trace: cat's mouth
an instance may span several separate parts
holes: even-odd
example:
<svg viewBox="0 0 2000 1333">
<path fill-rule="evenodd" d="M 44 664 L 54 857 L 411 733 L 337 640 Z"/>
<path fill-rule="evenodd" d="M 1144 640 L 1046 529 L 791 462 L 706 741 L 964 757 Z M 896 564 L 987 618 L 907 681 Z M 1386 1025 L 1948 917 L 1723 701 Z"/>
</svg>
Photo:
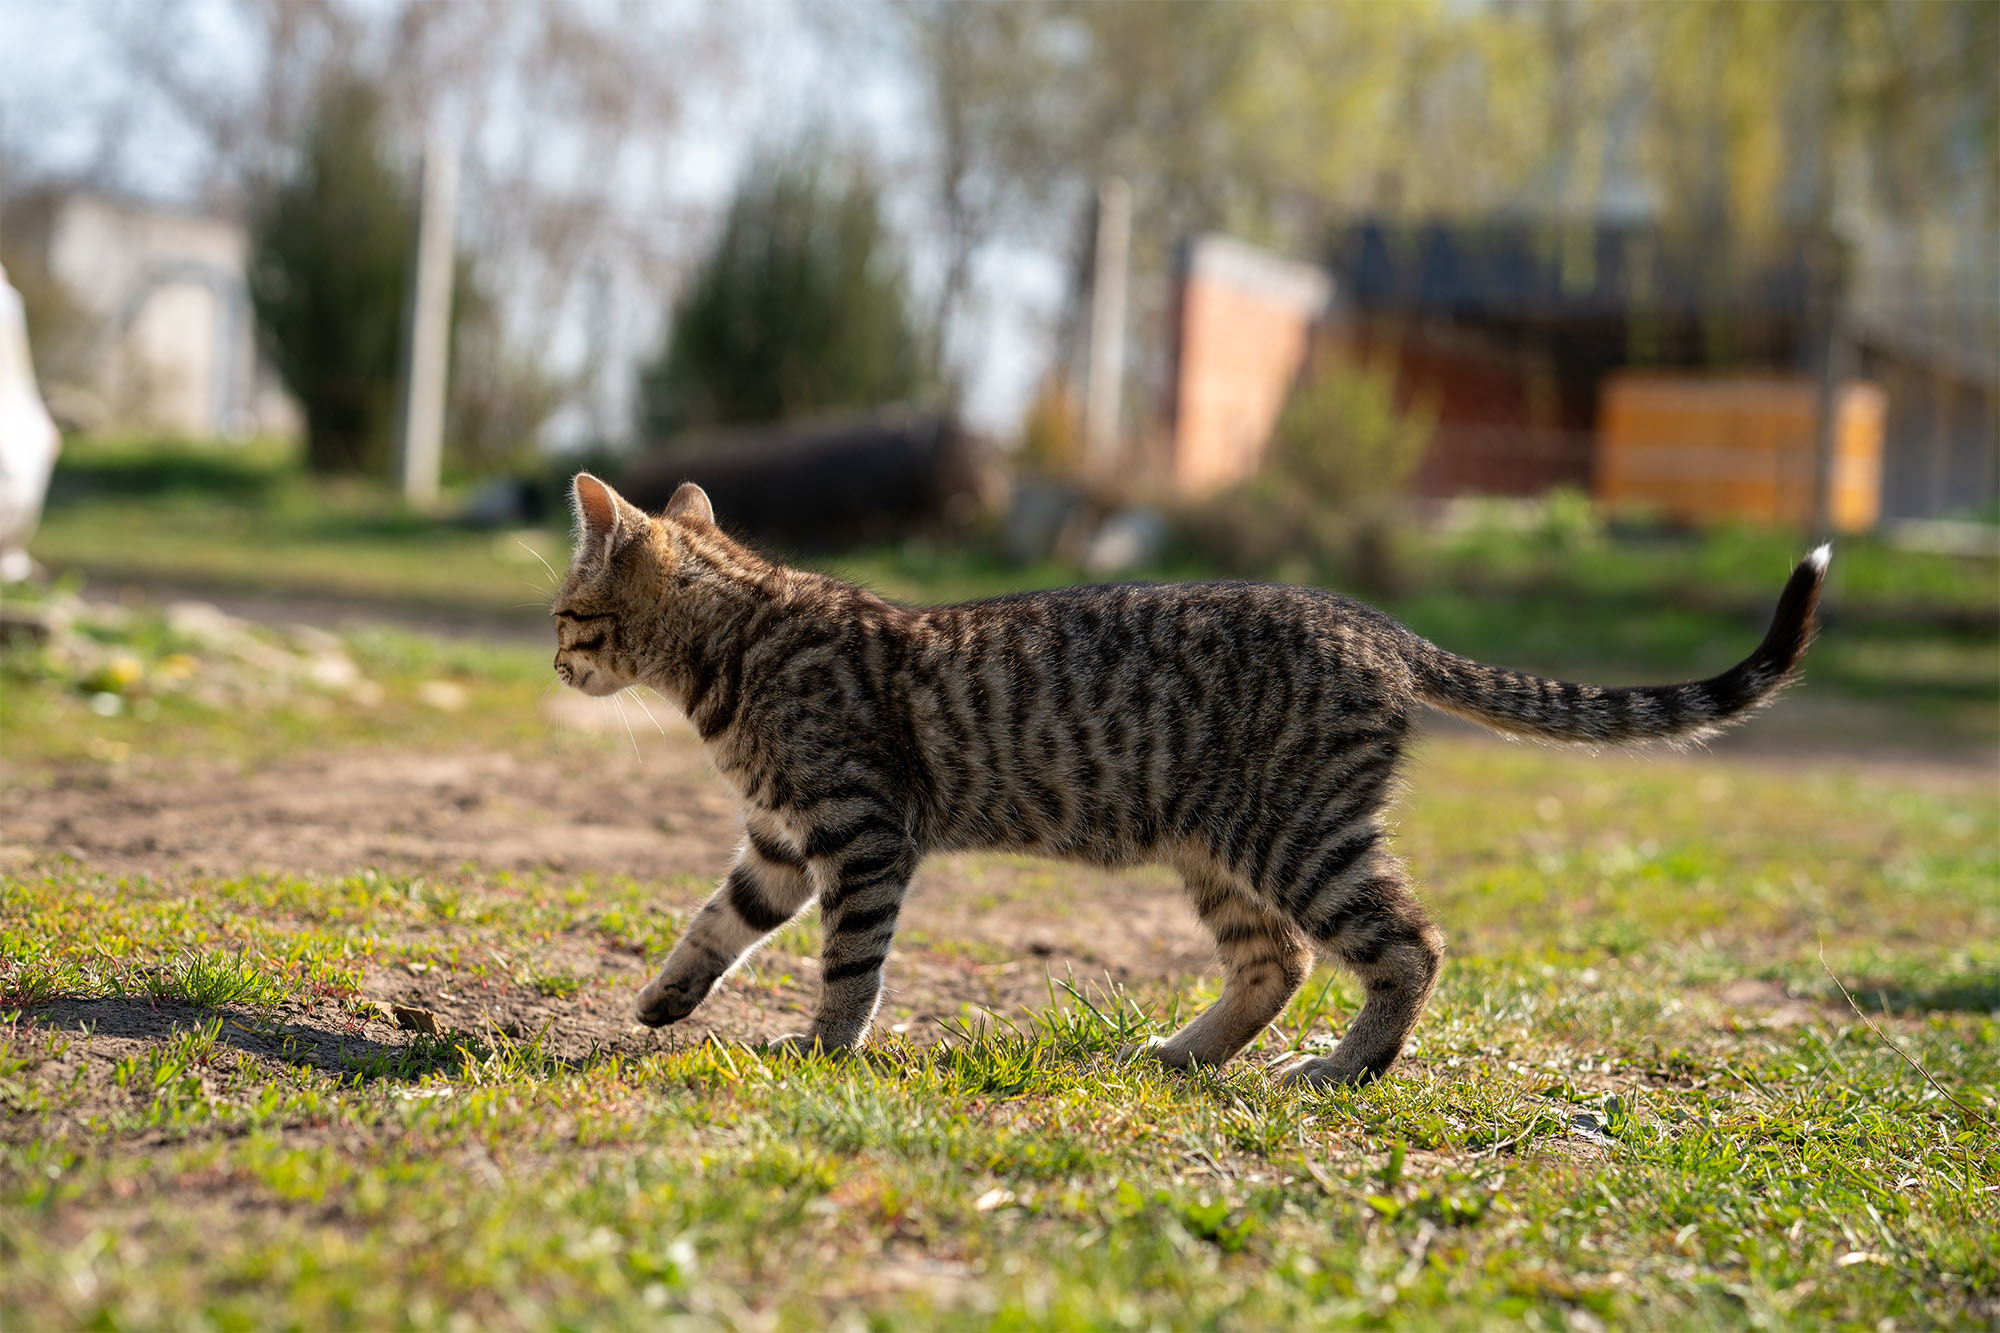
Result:
<svg viewBox="0 0 2000 1333">
<path fill-rule="evenodd" d="M 555 668 L 560 680 L 567 686 L 589 696 L 602 697 L 618 692 L 623 686 L 611 678 L 610 674 L 590 666 L 578 667 L 566 661 L 558 660 Z"/>
</svg>

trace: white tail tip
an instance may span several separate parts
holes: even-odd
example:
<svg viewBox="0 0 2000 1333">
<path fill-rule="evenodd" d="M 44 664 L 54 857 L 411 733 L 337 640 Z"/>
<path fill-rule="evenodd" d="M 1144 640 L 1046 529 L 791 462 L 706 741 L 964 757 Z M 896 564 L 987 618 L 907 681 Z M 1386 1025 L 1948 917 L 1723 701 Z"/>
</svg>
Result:
<svg viewBox="0 0 2000 1333">
<path fill-rule="evenodd" d="M 1829 568 L 1831 557 L 1831 543 L 1823 543 L 1810 552 L 1807 558 L 1808 562 L 1819 572 L 1823 574 Z"/>
</svg>

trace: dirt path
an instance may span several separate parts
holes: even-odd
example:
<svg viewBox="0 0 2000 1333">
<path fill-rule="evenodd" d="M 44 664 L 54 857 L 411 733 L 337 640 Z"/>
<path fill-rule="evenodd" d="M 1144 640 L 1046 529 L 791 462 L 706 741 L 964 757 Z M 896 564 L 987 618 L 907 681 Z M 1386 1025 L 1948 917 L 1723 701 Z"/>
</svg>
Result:
<svg viewBox="0 0 2000 1333">
<path fill-rule="evenodd" d="M 230 876 L 253 872 L 454 871 L 624 875 L 658 889 L 662 907 L 690 911 L 731 863 L 739 835 L 734 802 L 684 723 L 667 722 L 667 737 L 651 736 L 642 753 L 591 744 L 531 758 L 481 748 L 446 754 L 372 749 L 338 750 L 250 770 L 190 766 L 168 778 L 72 771 L 45 785 L 0 793 L 0 867 L 24 866 L 53 853 L 117 874 Z M 1107 872 L 1009 857 L 940 857 L 921 868 L 903 919 L 907 939 L 892 967 L 884 1021 L 922 1024 L 959 1015 L 967 1003 L 1014 1011 L 1047 1000 L 1050 976 L 1126 982 L 1185 977 L 1208 967 L 1211 949 L 1166 871 Z M 458 1027 L 531 1030 L 559 1018 L 555 1049 L 574 1054 L 590 1046 L 648 1045 L 657 1039 L 630 1026 L 624 1005 L 657 961 L 581 937 L 556 942 L 560 954 L 537 965 L 594 979 L 574 1000 L 551 1000 L 523 987 L 463 995 L 447 981 L 389 969 L 370 981 L 369 996 L 424 1006 Z M 724 990 L 671 1039 L 768 1037 L 797 1026 L 810 1000 L 812 958 L 786 956 L 760 964 L 766 974 L 790 971 L 801 978 L 777 997 Z M 579 708 L 565 726 L 589 725 L 596 712 Z"/>
<path fill-rule="evenodd" d="M 44 853 L 64 854 L 114 874 L 186 871 L 231 875 L 255 871 L 342 873 L 369 866 L 394 870 L 449 869 L 470 863 L 488 871 L 620 874 L 661 884 L 677 909 L 691 905 L 728 867 L 740 837 L 733 801 L 692 750 L 660 745 L 640 764 L 631 754 L 597 753 L 529 763 L 509 754 L 478 750 L 449 755 L 363 750 L 290 761 L 243 774 L 221 769 L 163 780 L 72 776 L 43 788 L 9 790 L 0 830 L 0 856 L 17 862 Z M 918 877 L 907 927 L 1046 956 L 1060 952 L 1080 963 L 1139 966 L 1162 950 L 1181 968 L 1207 957 L 1190 921 L 1183 930 L 1157 918 L 1180 915 L 1174 879 L 1164 871 L 1106 872 L 1008 857 L 953 857 L 927 862 Z"/>
</svg>

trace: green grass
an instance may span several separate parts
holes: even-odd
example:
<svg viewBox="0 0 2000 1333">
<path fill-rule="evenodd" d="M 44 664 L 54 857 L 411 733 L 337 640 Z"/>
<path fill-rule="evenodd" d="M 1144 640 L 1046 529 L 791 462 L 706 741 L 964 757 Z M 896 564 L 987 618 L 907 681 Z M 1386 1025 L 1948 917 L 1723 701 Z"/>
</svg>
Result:
<svg viewBox="0 0 2000 1333">
<path fill-rule="evenodd" d="M 1334 1034 L 1360 998 L 1347 976 L 1322 971 L 1244 1063 L 1190 1076 L 1118 1061 L 1120 1048 L 1214 998 L 1215 978 L 1151 975 L 1114 990 L 1052 981 L 1045 1002 L 998 1015 L 969 1008 L 846 1060 L 777 1060 L 735 1043 L 560 1043 L 570 1017 L 625 1001 L 636 975 L 576 968 L 580 954 L 663 950 L 704 884 L 484 871 L 110 875 L 48 855 L 0 869 L 0 1327 L 758 1326 L 1016 1328 L 1985 1326 L 2000 1316 L 2000 1133 L 2000 998 L 2000 841 L 1991 792 L 1975 783 L 1907 785 L 1859 767 L 1770 768 L 1697 760 L 1601 758 L 1450 739 L 1421 750 L 1397 834 L 1454 946 L 1442 985 L 1403 1070 L 1371 1088 L 1307 1094 L 1274 1084 L 1263 1061 Z M 417 972 L 460 995 L 532 996 L 555 1015 L 538 1029 L 395 1033 L 369 1017 L 370 991 Z M 462 734 L 532 756 L 546 740 L 510 731 L 514 666 L 467 653 Z M 788 1006 L 816 931 L 790 926 L 727 988 Z M 905 939 L 891 973 L 1017 959 L 1001 946 Z M 59 727 L 9 729 L 8 763 L 63 767 Z M 71 707 L 63 682 L 21 678 L 8 688 L 10 717 Z M 1941 1096 L 1844 1003 L 1821 954 L 1873 1019 L 1969 1110 Z M 221 714 L 181 724 L 230 750 L 260 717 Z M 960 861 L 953 882 L 992 883 L 1017 857 Z M 397 639 L 417 673 L 458 650 Z M 270 750 L 372 739 L 338 727 Z"/>
<path fill-rule="evenodd" d="M 797 1063 L 727 1041 L 698 1045 L 584 1020 L 618 1012 L 706 884 L 479 868 L 121 875 L 0 841 L 0 1327 L 513 1327 L 1416 1328 L 1985 1327 L 2000 1311 L 2000 816 L 1990 784 L 1837 762 L 1600 757 L 1443 738 L 1420 749 L 1396 833 L 1453 948 L 1407 1064 L 1376 1087 L 1308 1094 L 1274 1084 L 1264 1062 L 1330 1040 L 1360 1000 L 1351 978 L 1323 970 L 1245 1060 L 1218 1073 L 1175 1074 L 1117 1059 L 1118 1050 L 1214 999 L 1216 978 L 1140 970 L 1114 989 L 1054 978 L 1040 1003 L 922 1023 L 899 985 L 1039 964 L 1007 939 L 909 931 L 898 945 L 880 1043 L 858 1058 Z M 300 690 L 225 708 L 181 688 L 208 668 L 143 606 L 102 643 L 130 662 L 89 678 L 37 649 L 0 654 L 0 748 L 7 782 L 166 780 L 186 761 L 262 763 L 332 746 L 491 747 L 546 761 L 546 652 L 371 630 L 344 641 L 379 698 Z M 509 599 L 527 578 L 482 537 L 415 521 L 370 494 L 308 488 L 278 456 L 103 449 L 91 485 L 51 511 L 53 549 L 216 570 L 280 589 L 327 577 L 363 594 Z M 1738 610 L 1671 601 L 1700 580 L 1746 596 L 1782 576 L 1784 539 L 1731 535 L 1651 553 L 1614 544 L 1546 555 L 1550 593 L 1415 592 L 1391 606 L 1441 642 L 1525 664 L 1713 665 L 1755 635 Z M 1808 692 L 1890 690 L 1906 712 L 1991 708 L 1969 685 L 1993 651 L 1978 635 L 1929 641 L 1883 615 L 1828 632 Z M 892 594 L 943 600 L 1073 577 L 913 546 L 842 562 Z M 1029 921 L 1072 900 L 1065 868 L 975 856 L 944 867 L 982 917 Z M 789 925 L 717 998 L 793 1014 L 809 994 L 815 923 Z M 1906 595 L 1964 607 L 1979 577 L 1845 544 L 1841 558 L 1878 606 Z M 539 1019 L 399 1032 L 372 1003 L 412 981 Z M 1459 557 L 1514 580 L 1509 545 L 1481 555 L 1478 534 Z"/>
<path fill-rule="evenodd" d="M 532 1039 L 455 1032 L 325 1068 L 238 1049 L 255 1016 L 235 1011 L 172 1029 L 110 1070 L 115 1096 L 90 1096 L 92 1071 L 66 1053 L 75 1034 L 18 1014 L 0 1039 L 0 1093 L 13 1115 L 0 1152 L 0 1313 L 10 1325 L 442 1325 L 453 1311 L 514 1326 L 635 1325 L 677 1315 L 701 1325 L 753 1316 L 819 1327 L 839 1314 L 883 1327 L 1035 1327 L 1572 1324 L 1580 1312 L 1634 1327 L 1983 1322 L 2000 1287 L 1996 1139 L 1937 1095 L 1852 1017 L 1830 1008 L 1792 1030 L 1733 1015 L 1702 988 L 1717 954 L 1690 976 L 1671 938 L 1633 952 L 1562 958 L 1529 933 L 1454 961 L 1408 1072 L 1372 1089 L 1306 1095 L 1275 1086 L 1258 1068 L 1184 1076 L 1116 1062 L 1115 1051 L 1159 1019 L 1165 998 L 1097 993 L 1003 1024 L 971 1015 L 934 1045 L 889 1041 L 860 1059 L 802 1064 L 727 1045 L 559 1061 Z M 3 885 L 8 915 L 46 884 L 76 902 L 79 935 L 120 904 L 197 899 L 217 928 L 259 934 L 270 904 L 330 907 L 320 931 L 364 913 L 368 945 L 427 915 L 395 884 L 194 882 L 187 893 L 62 871 Z M 1938 1011 L 1892 1023 L 1905 1046 L 1989 1115 L 2000 1100 L 2000 1028 L 1991 1014 Z M 1352 1010 L 1352 991 L 1328 976 L 1280 1024 L 1297 1034 Z M 526 929 L 550 904 L 500 891 L 491 910 L 506 929 Z M 1651 886 L 1661 910 L 1699 888 L 1669 875 Z"/>
<path fill-rule="evenodd" d="M 289 591 L 497 613 L 544 610 L 553 585 L 543 562 L 560 570 L 567 559 L 566 522 L 500 533 L 459 527 L 410 509 L 380 488 L 356 482 L 316 481 L 299 473 L 294 451 L 271 442 L 240 446 L 182 442 L 86 439 L 66 442 L 32 549 L 41 561 L 115 587 L 122 581 L 199 584 L 250 591 Z"/>
<path fill-rule="evenodd" d="M 438 639 L 386 627 L 360 629 L 344 636 L 341 645 L 378 692 L 365 698 L 296 683 L 257 693 L 268 682 L 249 680 L 250 699 L 205 696 L 199 687 L 212 677 L 228 682 L 237 668 L 211 645 L 176 633 L 158 607 L 142 604 L 126 609 L 119 624 L 86 624 L 80 635 L 109 656 L 109 665 L 84 666 L 47 647 L 23 643 L 0 651 L 0 734 L 18 779 L 57 763 L 91 760 L 144 772 L 189 757 L 259 761 L 314 745 L 395 741 L 418 745 L 534 741 L 550 731 L 536 704 L 552 688 L 546 651 L 537 646 Z M 442 708 L 432 692 L 440 682 L 452 686 L 464 703 Z M 18 604 L 45 600 L 32 590 L 13 590 L 9 597 Z M 283 635 L 264 631 L 261 640 L 281 645 Z M 96 710 L 114 695 L 109 716 Z"/>
<path fill-rule="evenodd" d="M 500 533 L 467 530 L 411 511 L 375 487 L 306 479 L 284 447 L 84 439 L 66 445 L 34 550 L 46 562 L 115 589 L 122 580 L 194 583 L 254 591 L 303 592 L 536 619 L 552 586 L 542 561 L 560 570 L 568 554 L 562 514 L 543 527 Z M 1733 661 L 1756 636 L 1802 544 L 1793 533 L 1744 527 L 1604 534 L 1578 501 L 1554 504 L 1543 527 L 1521 530 L 1487 517 L 1456 533 L 1405 532 L 1398 541 L 1406 591 L 1376 600 L 1420 631 L 1460 651 L 1537 670 L 1690 672 Z M 1834 628 L 1814 661 L 1815 677 L 1844 691 L 1976 713 L 2000 735 L 2000 561 L 1896 550 L 1869 536 L 1838 541 L 1827 601 Z M 1084 572 L 1058 559 L 1018 568 L 979 543 L 948 549 L 917 542 L 822 562 L 898 598 L 935 603 L 1077 582 Z M 1248 574 L 1341 587 L 1348 581 L 1339 569 L 1297 559 Z M 1183 550 L 1141 575 L 1181 579 L 1213 576 L 1216 564 Z"/>
</svg>

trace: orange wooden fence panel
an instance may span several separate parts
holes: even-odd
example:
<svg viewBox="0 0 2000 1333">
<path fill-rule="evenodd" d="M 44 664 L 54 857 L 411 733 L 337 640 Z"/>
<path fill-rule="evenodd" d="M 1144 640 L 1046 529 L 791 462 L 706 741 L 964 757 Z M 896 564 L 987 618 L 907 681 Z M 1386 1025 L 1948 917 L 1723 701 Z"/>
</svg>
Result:
<svg viewBox="0 0 2000 1333">
<path fill-rule="evenodd" d="M 1711 378 L 1624 374 L 1610 377 L 1602 390 L 1594 489 L 1598 499 L 1612 509 L 1647 509 L 1687 520 L 1726 517 L 1803 527 L 1813 522 L 1818 384 L 1807 378 Z M 1836 530 L 1851 532 L 1871 528 L 1879 517 L 1885 396 L 1877 385 L 1851 381 L 1837 391 L 1830 515 Z"/>
</svg>

